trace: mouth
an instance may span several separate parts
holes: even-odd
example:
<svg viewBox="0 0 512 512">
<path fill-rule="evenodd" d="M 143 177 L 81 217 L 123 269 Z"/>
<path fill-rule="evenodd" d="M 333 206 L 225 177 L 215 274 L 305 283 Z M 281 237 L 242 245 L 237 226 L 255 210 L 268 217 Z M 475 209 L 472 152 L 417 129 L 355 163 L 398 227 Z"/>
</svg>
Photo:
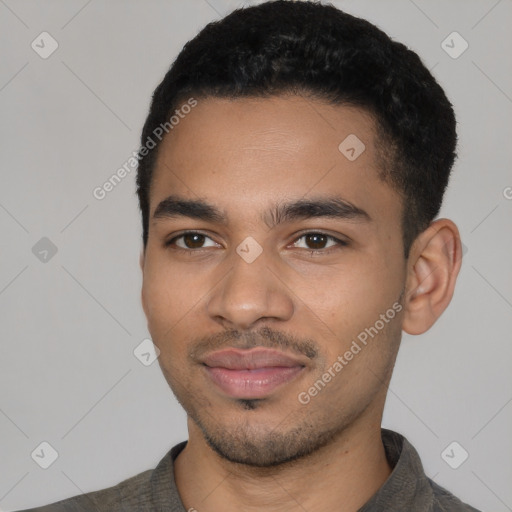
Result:
<svg viewBox="0 0 512 512">
<path fill-rule="evenodd" d="M 207 374 L 216 387 L 229 397 L 243 399 L 255 399 L 267 397 L 278 388 L 296 378 L 305 369 L 305 363 L 294 357 L 279 351 L 260 348 L 245 350 L 231 348 L 207 355 L 202 361 Z"/>
</svg>

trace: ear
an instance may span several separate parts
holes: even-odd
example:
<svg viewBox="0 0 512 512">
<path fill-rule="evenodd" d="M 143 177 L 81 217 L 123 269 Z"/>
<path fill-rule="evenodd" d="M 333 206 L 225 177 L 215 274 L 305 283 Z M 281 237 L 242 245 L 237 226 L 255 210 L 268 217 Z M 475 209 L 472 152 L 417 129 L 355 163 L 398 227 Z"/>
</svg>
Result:
<svg viewBox="0 0 512 512">
<path fill-rule="evenodd" d="M 452 298 L 456 281 L 462 262 L 462 246 L 457 226 L 450 219 L 440 219 L 431 223 L 429 227 L 418 236 L 412 245 L 409 258 L 407 275 L 404 319 L 402 327 L 405 332 L 414 335 L 420 334 L 428 330 L 446 309 Z"/>
</svg>

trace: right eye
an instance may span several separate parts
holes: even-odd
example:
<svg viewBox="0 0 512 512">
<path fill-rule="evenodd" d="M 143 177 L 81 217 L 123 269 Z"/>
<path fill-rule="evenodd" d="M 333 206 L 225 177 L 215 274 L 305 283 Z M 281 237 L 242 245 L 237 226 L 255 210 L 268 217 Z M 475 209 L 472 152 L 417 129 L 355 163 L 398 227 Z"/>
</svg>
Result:
<svg viewBox="0 0 512 512">
<path fill-rule="evenodd" d="M 204 234 L 199 232 L 193 231 L 182 232 L 180 235 L 174 237 L 165 243 L 165 246 L 168 247 L 175 246 L 174 248 L 180 250 L 189 251 L 193 251 L 205 248 L 202 244 L 204 244 L 206 238 L 207 239 L 211 240 L 211 238 Z M 212 247 L 217 245 L 214 241 Z M 181 244 L 176 241 L 182 240 Z"/>
</svg>

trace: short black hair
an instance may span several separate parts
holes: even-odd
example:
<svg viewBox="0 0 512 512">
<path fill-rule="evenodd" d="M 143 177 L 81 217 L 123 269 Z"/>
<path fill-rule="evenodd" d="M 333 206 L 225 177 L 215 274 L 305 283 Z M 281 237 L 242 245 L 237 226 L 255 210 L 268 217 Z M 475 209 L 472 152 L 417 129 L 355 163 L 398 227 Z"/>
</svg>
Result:
<svg viewBox="0 0 512 512">
<path fill-rule="evenodd" d="M 142 131 L 137 180 L 137 192 L 142 216 L 144 249 L 147 244 L 149 224 L 149 193 L 159 145 L 162 139 L 155 141 L 151 150 L 147 150 L 147 143 L 159 126 L 169 126 L 169 120 L 176 108 L 186 99 L 214 97 L 222 98 L 265 97 L 287 93 L 300 94 L 336 105 L 347 105 L 365 109 L 375 120 L 377 156 L 381 179 L 390 183 L 402 198 L 402 222 L 404 257 L 408 257 L 411 244 L 438 214 L 456 155 L 456 122 L 453 108 L 443 90 L 415 52 L 391 38 L 372 23 L 348 14 L 329 4 L 309 1 L 276 0 L 235 10 L 221 20 L 207 24 L 191 41 L 187 42 L 154 92 L 149 112 Z"/>
</svg>

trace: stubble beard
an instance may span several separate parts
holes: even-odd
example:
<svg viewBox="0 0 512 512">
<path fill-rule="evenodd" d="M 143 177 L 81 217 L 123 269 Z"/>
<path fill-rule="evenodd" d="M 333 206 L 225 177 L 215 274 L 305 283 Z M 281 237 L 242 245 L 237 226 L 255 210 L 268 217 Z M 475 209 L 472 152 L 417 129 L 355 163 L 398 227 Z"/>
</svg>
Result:
<svg viewBox="0 0 512 512">
<path fill-rule="evenodd" d="M 265 406 L 264 400 L 235 400 L 238 406 L 237 417 L 246 413 L 247 418 L 237 424 L 228 421 L 221 423 L 216 422 L 210 413 L 201 413 L 191 403 L 185 404 L 178 398 L 188 415 L 198 427 L 208 445 L 222 458 L 228 461 L 253 467 L 270 468 L 295 462 L 307 457 L 333 442 L 356 417 L 334 418 L 324 411 L 321 416 L 312 421 L 313 417 L 304 406 L 270 425 L 254 424 L 259 409 Z"/>
</svg>

